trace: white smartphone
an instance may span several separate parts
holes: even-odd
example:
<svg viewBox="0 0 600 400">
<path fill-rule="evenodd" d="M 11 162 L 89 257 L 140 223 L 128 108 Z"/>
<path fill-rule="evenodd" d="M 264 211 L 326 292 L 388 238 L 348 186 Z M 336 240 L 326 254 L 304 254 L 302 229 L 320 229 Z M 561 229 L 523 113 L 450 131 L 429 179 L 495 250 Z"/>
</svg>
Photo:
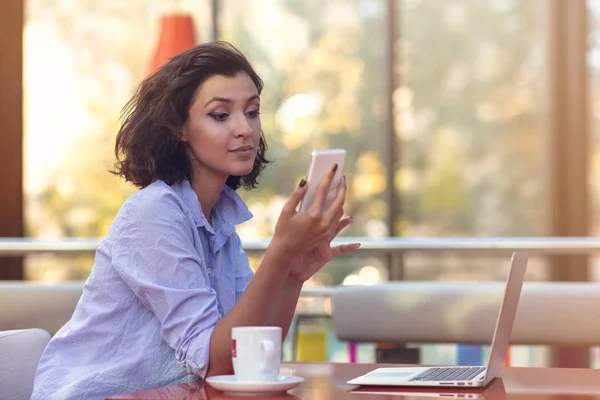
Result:
<svg viewBox="0 0 600 400">
<path fill-rule="evenodd" d="M 331 149 L 327 150 L 316 150 L 312 152 L 312 159 L 307 178 L 307 192 L 300 206 L 300 212 L 305 211 L 311 206 L 320 183 L 324 175 L 331 169 L 333 165 L 337 163 L 338 167 L 336 171 L 332 182 L 329 189 L 323 209 L 327 209 L 333 201 L 336 195 L 338 187 L 343 177 L 344 166 L 347 152 L 343 149 Z"/>
</svg>

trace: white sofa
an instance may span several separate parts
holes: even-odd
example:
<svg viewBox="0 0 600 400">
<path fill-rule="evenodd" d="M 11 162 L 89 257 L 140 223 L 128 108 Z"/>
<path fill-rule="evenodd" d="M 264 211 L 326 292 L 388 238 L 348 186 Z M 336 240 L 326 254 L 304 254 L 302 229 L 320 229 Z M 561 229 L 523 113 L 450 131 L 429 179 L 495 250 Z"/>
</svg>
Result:
<svg viewBox="0 0 600 400">
<path fill-rule="evenodd" d="M 463 343 L 490 344 L 504 286 L 502 282 L 447 282 L 431 281 L 425 282 L 405 281 L 369 286 L 339 286 L 332 291 L 333 325 L 337 336 L 342 340 L 358 342 L 440 343 Z M 600 283 L 525 282 L 511 339 L 512 344 L 534 344 L 588 346 L 600 346 L 600 318 L 596 318 L 600 307 Z M 39 283 L 34 282 L 0 281 L 0 330 L 42 328 L 52 335 L 69 320 L 81 295 L 84 282 Z"/>
<path fill-rule="evenodd" d="M 37 328 L 43 329 L 53 335 L 70 319 L 77 303 L 81 296 L 84 282 L 77 281 L 73 282 L 47 283 L 20 281 L 0 281 L 0 330 L 7 330 Z"/>
<path fill-rule="evenodd" d="M 347 286 L 335 288 L 332 295 L 333 324 L 337 337 L 342 340 L 357 342 L 435 343 L 459 343 L 490 344 L 504 288 L 504 282 L 449 282 L 429 281 L 425 282 L 405 281 L 369 286 Z M 600 346 L 600 319 L 597 314 L 600 307 L 600 283 L 552 282 L 525 282 L 523 289 L 511 338 L 511 344 L 538 345 L 584 346 Z"/>
</svg>

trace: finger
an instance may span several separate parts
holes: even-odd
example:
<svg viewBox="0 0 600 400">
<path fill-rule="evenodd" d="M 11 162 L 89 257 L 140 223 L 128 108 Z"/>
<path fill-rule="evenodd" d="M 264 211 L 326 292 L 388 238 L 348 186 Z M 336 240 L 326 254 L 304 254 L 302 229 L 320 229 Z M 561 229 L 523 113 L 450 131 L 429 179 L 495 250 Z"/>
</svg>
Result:
<svg viewBox="0 0 600 400">
<path fill-rule="evenodd" d="M 315 197 L 311 206 L 312 209 L 321 212 L 328 193 L 329 188 L 337 170 L 338 165 L 336 162 L 322 178 L 315 195 Z"/>
<path fill-rule="evenodd" d="M 351 217 L 347 217 L 343 219 L 341 219 L 342 215 L 337 215 L 336 218 L 335 226 L 331 227 L 330 232 L 331 232 L 329 238 L 330 241 L 337 237 L 341 230 L 342 230 L 354 221 L 352 219 Z"/>
<path fill-rule="evenodd" d="M 339 220 L 343 214 L 343 206 L 345 201 L 347 185 L 346 184 L 346 180 L 342 179 L 339 184 L 337 190 L 336 195 L 328 210 L 325 211 L 325 217 L 331 221 L 335 220 Z M 342 211 L 342 215 L 338 214 Z"/>
<path fill-rule="evenodd" d="M 332 221 L 335 225 L 336 227 L 337 225 L 344 215 L 344 210 L 343 208 L 339 208 L 335 214 L 334 218 Z"/>
<path fill-rule="evenodd" d="M 338 235 L 342 230 L 353 222 L 353 218 L 351 217 L 346 217 L 339 221 L 335 231 L 334 237 Z"/>
<path fill-rule="evenodd" d="M 333 257 L 335 257 L 357 250 L 362 245 L 359 243 L 350 243 L 352 244 L 347 244 L 336 246 L 332 248 L 331 249 L 331 253 Z"/>
<path fill-rule="evenodd" d="M 282 210 L 282 215 L 292 215 L 296 210 L 299 204 L 306 194 L 307 188 L 306 180 L 302 179 L 298 185 L 292 193 L 290 197 L 285 204 Z"/>
</svg>

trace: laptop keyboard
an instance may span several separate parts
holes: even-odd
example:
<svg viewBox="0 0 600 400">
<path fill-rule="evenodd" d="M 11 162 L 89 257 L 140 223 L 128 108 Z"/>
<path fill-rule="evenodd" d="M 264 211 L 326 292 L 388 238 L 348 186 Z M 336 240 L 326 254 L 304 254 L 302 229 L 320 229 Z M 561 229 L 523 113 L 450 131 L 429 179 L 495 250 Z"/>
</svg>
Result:
<svg viewBox="0 0 600 400">
<path fill-rule="evenodd" d="M 485 367 L 432 367 L 434 368 L 429 368 L 411 380 L 412 381 L 466 381 L 472 379 L 485 370 Z"/>
</svg>

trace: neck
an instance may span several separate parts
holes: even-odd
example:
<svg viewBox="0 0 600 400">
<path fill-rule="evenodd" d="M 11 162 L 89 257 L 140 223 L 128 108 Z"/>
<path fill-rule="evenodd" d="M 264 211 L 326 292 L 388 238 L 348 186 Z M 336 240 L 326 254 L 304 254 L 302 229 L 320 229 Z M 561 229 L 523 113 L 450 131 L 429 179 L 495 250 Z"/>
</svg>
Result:
<svg viewBox="0 0 600 400">
<path fill-rule="evenodd" d="M 211 176 L 203 176 L 206 174 L 199 173 L 196 171 L 192 175 L 190 183 L 192 188 L 196 194 L 200 203 L 204 215 L 208 222 L 212 225 L 211 214 L 225 184 L 227 177 L 226 178 Z"/>
</svg>

